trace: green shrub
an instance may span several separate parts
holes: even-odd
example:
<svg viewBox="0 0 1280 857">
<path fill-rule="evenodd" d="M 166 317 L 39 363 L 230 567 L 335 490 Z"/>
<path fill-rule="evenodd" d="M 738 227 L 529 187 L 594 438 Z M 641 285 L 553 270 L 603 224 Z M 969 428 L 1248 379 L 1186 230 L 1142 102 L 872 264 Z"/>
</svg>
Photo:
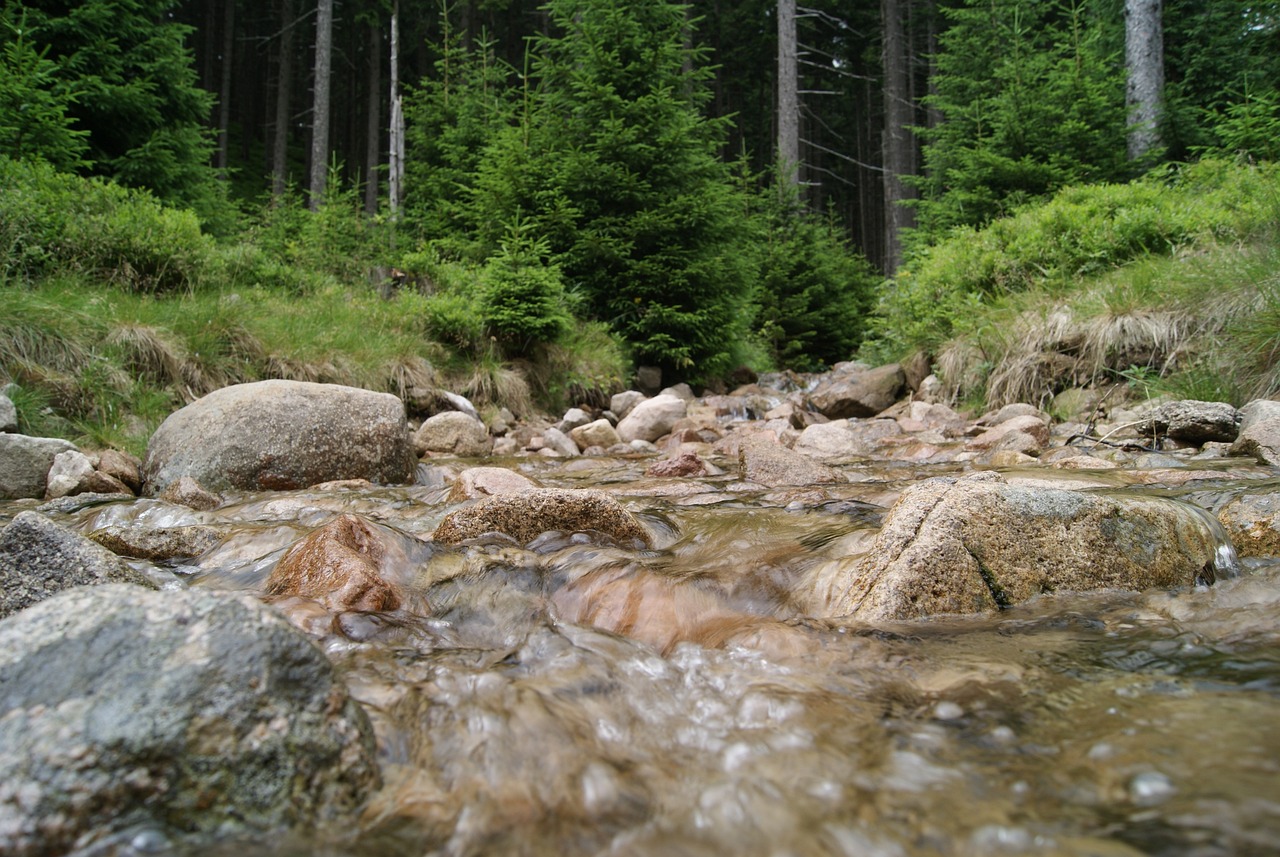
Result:
<svg viewBox="0 0 1280 857">
<path fill-rule="evenodd" d="M 85 179 L 61 173 L 42 163 L 17 162 L 0 156 L 0 185 L 7 189 L 0 197 L 0 251 L 3 255 L 3 278 L 31 280 L 57 273 L 78 273 L 119 284 L 132 291 L 159 294 L 194 290 L 207 275 L 214 253 L 213 241 L 203 234 L 194 213 L 166 208 L 144 191 L 131 190 L 97 179 Z"/>
<path fill-rule="evenodd" d="M 934 350 L 956 332 L 958 322 L 973 312 L 973 306 L 1003 295 L 1034 288 L 1067 289 L 1084 278 L 1114 270 L 1148 255 L 1162 255 L 1246 240 L 1280 221 L 1280 166 L 1253 167 L 1220 160 L 1208 160 L 1120 185 L 1106 184 L 1066 188 L 1044 203 L 1029 206 L 982 229 L 958 228 L 944 241 L 919 253 L 883 291 L 872 326 L 874 343 L 869 350 L 880 356 L 902 356 L 915 349 Z"/>
<path fill-rule="evenodd" d="M 549 252 L 547 242 L 523 236 L 517 226 L 498 253 L 486 263 L 482 276 L 479 309 L 487 330 L 498 342 L 507 356 L 523 356 L 539 345 L 557 341 L 573 320 L 566 306 L 566 296 L 560 268 L 544 261 Z"/>
</svg>

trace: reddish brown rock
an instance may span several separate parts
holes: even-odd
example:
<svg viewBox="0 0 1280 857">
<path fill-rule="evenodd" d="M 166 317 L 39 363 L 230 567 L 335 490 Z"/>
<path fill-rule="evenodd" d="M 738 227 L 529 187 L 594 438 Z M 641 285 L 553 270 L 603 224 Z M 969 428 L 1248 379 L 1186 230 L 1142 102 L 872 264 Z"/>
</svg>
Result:
<svg viewBox="0 0 1280 857">
<path fill-rule="evenodd" d="M 388 579 L 385 566 L 390 554 L 386 538 L 368 520 L 345 513 L 291 547 L 276 565 L 266 584 L 265 594 L 270 600 L 296 596 L 311 599 L 334 611 L 386 611 L 399 609 L 407 599 L 403 584 Z"/>
<path fill-rule="evenodd" d="M 684 451 L 674 457 L 651 463 L 646 469 L 645 475 L 652 477 L 685 477 L 704 476 L 709 473 L 705 463 L 697 454 L 690 451 Z"/>
</svg>

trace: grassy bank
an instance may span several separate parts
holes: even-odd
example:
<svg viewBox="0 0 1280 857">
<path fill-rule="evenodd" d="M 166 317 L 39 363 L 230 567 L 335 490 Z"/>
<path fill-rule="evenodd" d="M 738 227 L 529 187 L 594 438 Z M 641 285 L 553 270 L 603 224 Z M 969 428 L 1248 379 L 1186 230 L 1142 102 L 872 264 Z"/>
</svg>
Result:
<svg viewBox="0 0 1280 857">
<path fill-rule="evenodd" d="M 218 243 L 202 233 L 190 214 L 164 208 L 149 197 L 103 183 L 58 174 L 40 165 L 0 160 L 0 178 L 7 190 L 0 200 L 0 382 L 18 407 L 21 432 L 140 452 L 157 424 L 180 405 L 226 384 L 273 378 L 341 383 L 405 395 L 442 388 L 463 392 L 482 408 L 508 407 L 519 415 L 561 407 L 574 393 L 620 388 L 627 368 L 623 353 L 600 324 L 576 323 L 555 343 L 544 343 L 513 360 L 474 320 L 464 296 L 475 294 L 482 269 L 417 252 L 394 254 L 387 236 L 360 216 L 358 206 L 340 198 L 314 216 L 297 202 L 266 212 L 232 243 Z M 410 277 L 390 276 L 390 265 L 408 257 L 421 271 Z"/>
<path fill-rule="evenodd" d="M 1072 188 L 980 230 L 965 229 L 917 256 L 883 293 L 872 339 L 862 356 L 875 362 L 926 352 L 953 399 L 981 408 L 1022 401 L 1045 405 L 1061 390 L 1120 379 L 1139 384 L 1144 392 L 1238 403 L 1280 391 L 1280 173 L 1275 166 L 1208 161 L 1127 184 Z"/>
</svg>

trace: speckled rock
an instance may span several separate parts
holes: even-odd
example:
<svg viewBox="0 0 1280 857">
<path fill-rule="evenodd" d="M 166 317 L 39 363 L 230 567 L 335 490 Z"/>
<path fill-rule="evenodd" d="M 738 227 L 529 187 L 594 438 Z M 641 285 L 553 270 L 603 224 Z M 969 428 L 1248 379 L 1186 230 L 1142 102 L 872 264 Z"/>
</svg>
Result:
<svg viewBox="0 0 1280 857">
<path fill-rule="evenodd" d="M 22 857 L 80 852 L 122 830 L 149 830 L 154 840 L 195 847 L 230 834 L 346 823 L 379 782 L 373 738 L 367 719 L 321 651 L 272 610 L 253 599 L 193 590 L 154 592 L 128 586 L 110 585 L 69 590 L 0 624 L 0 814 L 0 853 Z"/>
<path fill-rule="evenodd" d="M 111 525 L 87 534 L 89 539 L 118 555 L 156 561 L 196 557 L 217 545 L 223 539 L 223 528 L 203 525 L 160 527 L 134 524 L 130 525 Z"/>
<path fill-rule="evenodd" d="M 0 434 L 0 501 L 27 498 L 45 498 L 48 474 L 56 456 L 60 453 L 77 449 L 75 445 L 62 439 L 32 437 L 7 432 Z"/>
<path fill-rule="evenodd" d="M 283 490 L 301 488 L 333 480 L 363 478 L 379 484 L 406 483 L 412 478 L 414 464 L 403 404 L 397 396 L 338 385 L 278 380 L 228 386 L 208 394 L 167 417 L 150 439 L 144 461 L 145 494 L 156 497 L 181 476 L 192 476 L 208 489 Z"/>
<path fill-rule="evenodd" d="M 992 471 L 957 479 L 933 479 L 909 487 L 887 515 L 882 529 L 867 556 L 836 562 L 815 572 L 816 612 L 873 621 L 920 618 L 939 614 L 980 612 L 1024 601 L 1043 592 L 1188 586 L 1235 572 L 1223 564 L 1215 529 L 1201 511 L 1189 505 L 1160 498 L 1111 497 L 1072 491 L 1010 485 Z"/>
<path fill-rule="evenodd" d="M 1270 492 L 1248 492 L 1240 495 L 1225 504 L 1218 512 L 1218 516 L 1240 555 L 1244 557 L 1265 556 L 1269 557 L 1280 556 L 1280 493 Z"/>
<path fill-rule="evenodd" d="M 148 588 L 155 588 L 150 581 L 109 550 L 55 523 L 39 513 L 26 511 L 18 514 L 0 533 L 0 618 L 42 601 L 65 589 L 88 584 L 129 583 Z"/>
<path fill-rule="evenodd" d="M 546 531 L 597 531 L 623 544 L 650 544 L 650 534 L 639 520 L 607 493 L 595 490 L 538 489 L 512 494 L 503 494 L 481 500 L 474 505 L 452 512 L 441 521 L 432 538 L 441 544 L 455 544 L 488 532 L 502 532 L 524 545 Z"/>
</svg>

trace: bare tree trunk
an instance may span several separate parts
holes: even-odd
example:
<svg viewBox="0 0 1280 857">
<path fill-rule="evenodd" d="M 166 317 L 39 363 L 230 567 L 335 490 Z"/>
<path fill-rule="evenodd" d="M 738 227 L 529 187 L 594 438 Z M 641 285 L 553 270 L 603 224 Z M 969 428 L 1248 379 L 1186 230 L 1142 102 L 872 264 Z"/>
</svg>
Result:
<svg viewBox="0 0 1280 857">
<path fill-rule="evenodd" d="M 218 114 L 218 130 L 216 160 L 216 165 L 220 178 L 226 180 L 229 152 L 229 125 L 230 121 L 233 59 L 235 44 L 235 12 L 236 0 L 223 0 L 224 8 Z"/>
<path fill-rule="evenodd" d="M 912 196 L 902 177 L 914 174 L 915 166 L 913 139 L 910 129 L 914 112 L 910 96 L 911 78 L 902 0 L 882 0 L 884 98 L 885 102 L 885 128 L 882 140 L 884 172 L 885 239 L 884 266 L 886 273 L 893 274 L 902 262 L 901 232 L 913 225 L 912 211 L 901 203 Z"/>
<path fill-rule="evenodd" d="M 334 0 L 319 0 L 316 29 L 310 176 L 309 189 L 310 193 L 309 206 L 315 212 L 322 202 L 325 193 L 329 155 L 330 99 L 330 76 L 332 56 L 332 40 Z"/>
<path fill-rule="evenodd" d="M 1127 153 L 1131 160 L 1141 160 L 1160 146 L 1158 123 L 1161 117 L 1164 80 L 1163 55 L 1162 0 L 1125 0 L 1125 47 L 1127 78 L 1126 97 L 1129 126 Z"/>
<path fill-rule="evenodd" d="M 399 0 L 394 0 L 391 19 L 390 56 L 390 123 L 389 134 L 390 138 L 389 151 L 389 208 L 390 218 L 394 222 L 399 216 L 404 164 L 404 121 L 401 97 L 399 91 Z"/>
<path fill-rule="evenodd" d="M 286 191 L 288 176 L 287 160 L 289 132 L 292 123 L 291 112 L 295 34 L 295 0 L 281 0 L 281 27 L 279 49 L 272 157 L 272 197 L 278 201 Z"/>
<path fill-rule="evenodd" d="M 382 96 L 380 77 L 382 58 L 382 49 L 380 22 L 374 21 L 369 26 L 368 85 L 367 122 L 366 129 L 365 190 L 364 205 L 366 214 L 372 216 L 377 213 L 379 193 L 378 171 L 381 159 L 380 142 L 381 128 L 380 105 Z"/>
<path fill-rule="evenodd" d="M 800 181 L 799 116 L 796 19 L 796 0 L 778 0 L 777 9 L 778 62 L 777 123 L 777 160 L 779 168 L 792 183 L 798 186 Z"/>
</svg>

